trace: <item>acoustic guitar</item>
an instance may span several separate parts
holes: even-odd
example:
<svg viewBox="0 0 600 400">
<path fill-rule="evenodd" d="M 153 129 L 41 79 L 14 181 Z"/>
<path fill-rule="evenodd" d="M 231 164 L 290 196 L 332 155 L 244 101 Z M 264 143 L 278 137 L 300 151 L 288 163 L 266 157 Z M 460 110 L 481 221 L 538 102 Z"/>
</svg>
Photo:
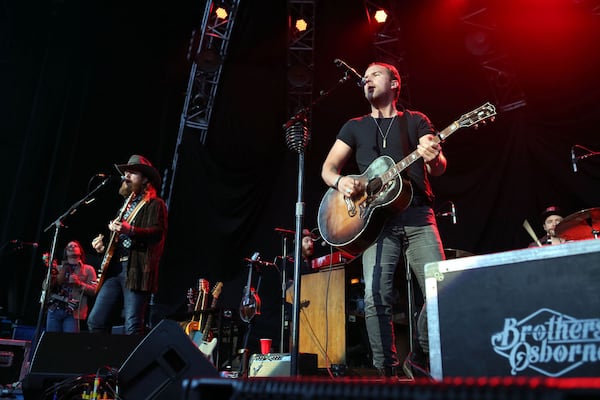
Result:
<svg viewBox="0 0 600 400">
<path fill-rule="evenodd" d="M 112 259 L 118 241 L 119 233 L 112 230 L 109 241 L 105 250 L 105 253 L 97 275 L 98 275 L 96 289 L 96 294 L 99 292 L 104 282 L 106 270 Z M 126 199 L 123 205 L 120 209 L 117 215 L 116 220 L 122 220 L 124 214 L 128 206 L 133 199 L 134 193 L 131 193 Z"/>
<path fill-rule="evenodd" d="M 381 156 L 374 160 L 362 175 L 347 175 L 360 181 L 366 189 L 361 193 L 351 196 L 347 196 L 333 188 L 328 189 L 321 201 L 318 212 L 318 227 L 323 239 L 332 246 L 352 254 L 357 254 L 363 251 L 374 242 L 380 233 L 386 220 L 392 213 L 404 211 L 409 205 L 412 199 L 412 188 L 409 181 L 400 174 L 421 157 L 416 150 L 397 163 L 388 156 Z M 434 139 L 435 143 L 441 143 L 459 128 L 470 127 L 494 117 L 496 113 L 495 107 L 489 102 L 462 116 L 436 135 Z"/>
</svg>

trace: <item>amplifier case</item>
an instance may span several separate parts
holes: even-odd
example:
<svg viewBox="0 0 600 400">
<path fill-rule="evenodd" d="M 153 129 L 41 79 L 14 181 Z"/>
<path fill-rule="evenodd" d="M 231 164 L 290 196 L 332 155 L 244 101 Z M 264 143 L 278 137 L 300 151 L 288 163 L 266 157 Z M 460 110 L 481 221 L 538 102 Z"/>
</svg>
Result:
<svg viewBox="0 0 600 400">
<path fill-rule="evenodd" d="M 566 243 L 561 245 L 538 247 L 486 255 L 461 258 L 426 264 L 425 268 L 431 376 L 438 381 L 446 377 L 540 376 L 545 377 L 600 377 L 600 291 L 598 287 L 600 280 L 600 240 L 593 239 Z"/>
<path fill-rule="evenodd" d="M 21 381 L 27 372 L 28 368 L 29 354 L 31 345 L 31 341 L 22 340 L 0 339 L 0 386 L 10 384 Z"/>
<path fill-rule="evenodd" d="M 254 354 L 250 357 L 248 369 L 248 377 L 291 377 L 291 357 L 290 353 L 269 353 L 267 354 Z M 300 375 L 309 376 L 313 376 L 317 374 L 317 355 L 308 353 L 298 353 L 298 371 Z"/>
</svg>

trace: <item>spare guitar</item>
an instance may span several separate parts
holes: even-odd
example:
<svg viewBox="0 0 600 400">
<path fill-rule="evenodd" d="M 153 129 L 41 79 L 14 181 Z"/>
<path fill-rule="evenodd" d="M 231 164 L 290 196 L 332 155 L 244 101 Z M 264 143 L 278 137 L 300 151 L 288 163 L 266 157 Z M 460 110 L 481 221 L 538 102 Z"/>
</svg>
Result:
<svg viewBox="0 0 600 400">
<path fill-rule="evenodd" d="M 209 298 L 208 299 L 209 291 L 209 282 L 205 279 L 199 279 L 198 295 L 192 318 L 186 325 L 184 329 L 186 333 L 195 344 L 199 346 L 202 340 L 202 332 L 201 328 L 203 324 L 204 316 L 203 311 L 206 311 Z"/>
<path fill-rule="evenodd" d="M 206 321 L 205 326 L 202 332 L 202 341 L 200 342 L 199 349 L 208 359 L 210 361 L 214 364 L 213 357 L 213 352 L 217 345 L 217 338 L 213 334 L 211 330 L 214 313 L 222 288 L 223 284 L 222 282 L 217 282 L 211 293 L 213 297 L 210 308 L 210 312 L 207 317 Z"/>
<path fill-rule="evenodd" d="M 117 232 L 113 231 L 112 230 L 109 241 L 105 249 L 105 253 L 100 267 L 97 276 L 98 274 L 96 289 L 96 294 L 99 292 L 104 282 L 106 269 L 107 269 L 114 254 L 119 235 Z M 116 220 L 122 220 L 124 214 L 128 206 L 133 199 L 134 193 L 131 193 L 126 199 L 123 205 L 119 211 Z"/>
<path fill-rule="evenodd" d="M 393 212 L 402 212 L 408 207 L 412 199 L 412 188 L 409 181 L 400 174 L 413 163 L 421 157 L 416 150 L 397 163 L 388 156 L 381 156 L 374 160 L 362 175 L 347 175 L 361 182 L 366 189 L 364 192 L 348 197 L 333 188 L 329 188 L 321 201 L 318 212 L 318 227 L 323 239 L 332 246 L 352 254 L 357 254 L 363 251 L 374 242 L 381 231 L 388 216 Z M 470 127 L 494 117 L 496 113 L 495 107 L 489 102 L 464 115 L 436 135 L 434 140 L 437 144 L 442 142 L 459 128 Z"/>
</svg>

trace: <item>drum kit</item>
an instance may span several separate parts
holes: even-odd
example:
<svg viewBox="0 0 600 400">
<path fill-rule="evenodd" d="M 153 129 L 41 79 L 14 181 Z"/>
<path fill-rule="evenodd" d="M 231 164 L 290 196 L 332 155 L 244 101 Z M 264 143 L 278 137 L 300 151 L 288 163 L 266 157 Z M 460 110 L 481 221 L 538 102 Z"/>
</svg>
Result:
<svg viewBox="0 0 600 400">
<path fill-rule="evenodd" d="M 556 236 L 560 237 L 567 241 L 574 241 L 590 239 L 598 239 L 600 234 L 600 208 L 588 208 L 574 213 L 566 217 L 556 226 L 555 230 Z"/>
<path fill-rule="evenodd" d="M 555 228 L 555 236 L 562 239 L 566 242 L 600 238 L 600 207 L 596 208 L 592 208 L 584 209 L 569 215 L 562 220 Z M 452 259 L 473 256 L 474 254 L 464 250 L 449 248 L 444 248 L 445 259 Z M 550 238 L 546 235 L 539 239 L 539 243 L 545 243 Z M 533 231 L 525 220 L 524 226 L 533 236 Z"/>
</svg>

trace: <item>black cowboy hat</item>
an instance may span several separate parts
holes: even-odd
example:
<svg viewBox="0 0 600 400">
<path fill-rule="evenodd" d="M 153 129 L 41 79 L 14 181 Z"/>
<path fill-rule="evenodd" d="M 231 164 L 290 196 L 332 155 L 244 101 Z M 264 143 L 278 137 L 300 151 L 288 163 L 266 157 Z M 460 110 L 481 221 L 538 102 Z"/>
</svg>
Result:
<svg viewBox="0 0 600 400">
<path fill-rule="evenodd" d="M 126 170 L 135 171 L 139 172 L 150 180 L 155 189 L 159 189 L 161 185 L 161 179 L 159 171 L 154 167 L 148 159 L 143 156 L 139 155 L 132 155 L 126 164 L 115 164 L 116 168 L 122 176 Z"/>
<path fill-rule="evenodd" d="M 540 218 L 543 224 L 549 216 L 553 215 L 557 215 L 562 217 L 564 216 L 562 211 L 559 207 L 555 206 L 549 206 L 541 213 Z"/>
</svg>

